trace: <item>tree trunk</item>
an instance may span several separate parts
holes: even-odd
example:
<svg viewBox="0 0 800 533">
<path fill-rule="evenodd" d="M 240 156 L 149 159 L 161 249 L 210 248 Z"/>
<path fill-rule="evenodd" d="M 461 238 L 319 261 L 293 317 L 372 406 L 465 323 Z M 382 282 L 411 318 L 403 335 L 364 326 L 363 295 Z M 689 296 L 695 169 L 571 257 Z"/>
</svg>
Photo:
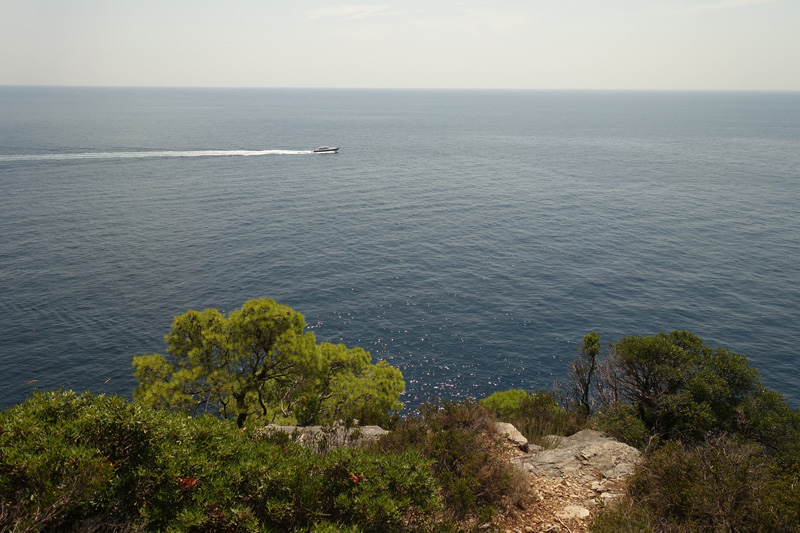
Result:
<svg viewBox="0 0 800 533">
<path fill-rule="evenodd" d="M 238 428 L 244 428 L 244 423 L 247 417 L 247 409 L 246 405 L 245 400 L 246 393 L 242 392 L 243 393 L 234 393 L 233 395 L 236 401 L 238 413 L 237 419 L 236 423 Z"/>
</svg>

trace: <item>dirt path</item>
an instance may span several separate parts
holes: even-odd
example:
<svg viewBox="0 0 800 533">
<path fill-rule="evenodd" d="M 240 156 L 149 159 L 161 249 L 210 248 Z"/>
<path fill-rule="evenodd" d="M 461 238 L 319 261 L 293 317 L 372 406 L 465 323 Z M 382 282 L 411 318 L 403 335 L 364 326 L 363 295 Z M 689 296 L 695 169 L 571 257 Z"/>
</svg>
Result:
<svg viewBox="0 0 800 533">
<path fill-rule="evenodd" d="M 517 446 L 509 443 L 505 451 L 507 459 L 525 472 L 527 477 L 527 490 L 518 505 L 505 514 L 494 518 L 501 531 L 511 533 L 548 532 L 567 532 L 574 533 L 588 531 L 588 523 L 602 506 L 622 495 L 625 489 L 625 484 L 639 460 L 639 452 L 633 448 L 615 441 L 604 434 L 592 431 L 585 431 L 568 438 L 562 439 L 555 448 L 547 450 L 538 449 L 531 453 L 522 452 Z"/>
</svg>

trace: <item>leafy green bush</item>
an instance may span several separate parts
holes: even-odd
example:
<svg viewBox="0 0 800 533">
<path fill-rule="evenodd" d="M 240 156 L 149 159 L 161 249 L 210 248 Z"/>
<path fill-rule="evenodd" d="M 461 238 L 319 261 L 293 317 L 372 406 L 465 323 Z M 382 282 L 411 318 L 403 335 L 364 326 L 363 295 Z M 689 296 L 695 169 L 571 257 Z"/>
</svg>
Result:
<svg viewBox="0 0 800 533">
<path fill-rule="evenodd" d="M 521 389 L 513 389 L 511 390 L 494 392 L 489 396 L 480 400 L 479 404 L 502 420 L 519 417 L 523 402 L 532 394 Z"/>
<path fill-rule="evenodd" d="M 470 400 L 462 402 L 432 402 L 424 404 L 419 408 L 420 416 L 408 418 L 399 422 L 393 431 L 381 439 L 378 448 L 393 453 L 402 450 L 416 450 L 432 462 L 432 469 L 442 488 L 442 496 L 452 519 L 458 520 L 470 517 L 487 520 L 498 507 L 514 504 L 520 497 L 524 482 L 521 473 L 501 458 L 501 443 L 496 431 L 494 417 L 481 406 Z"/>
<path fill-rule="evenodd" d="M 757 442 L 765 447 L 768 453 L 787 466 L 800 464 L 800 411 L 790 408 L 782 394 L 762 389 L 745 398 L 737 408 L 734 414 L 733 432 L 742 437 Z"/>
<path fill-rule="evenodd" d="M 607 433 L 619 441 L 643 450 L 651 441 L 651 434 L 644 422 L 639 418 L 635 409 L 630 405 L 621 403 L 605 407 L 602 411 L 595 413 L 591 421 L 593 428 Z"/>
<path fill-rule="evenodd" d="M 603 389 L 617 391 L 618 397 L 613 403 L 627 403 L 635 408 L 638 416 L 653 434 L 665 439 L 701 440 L 708 431 L 735 431 L 739 409 L 748 398 L 762 390 L 758 372 L 750 366 L 744 356 L 722 348 L 711 349 L 700 338 L 686 331 L 674 331 L 668 334 L 660 333 L 653 336 L 626 336 L 611 346 L 611 355 L 605 368 Z"/>
<path fill-rule="evenodd" d="M 18 531 L 111 529 L 115 530 L 248 531 L 325 530 L 370 531 L 428 530 L 441 509 L 438 484 L 431 474 L 430 462 L 414 450 L 389 454 L 345 447 L 320 455 L 287 441 L 254 438 L 253 431 L 237 430 L 234 423 L 210 417 L 193 418 L 142 407 L 119 398 L 67 392 L 38 393 L 24 403 L 0 413 L 0 530 Z"/>
<path fill-rule="evenodd" d="M 561 408 L 553 392 L 539 391 L 534 394 L 520 389 L 506 391 L 496 392 L 478 402 L 484 407 L 503 421 L 511 423 L 527 438 L 530 443 L 546 447 L 553 444 L 543 437 L 550 435 L 568 436 L 584 428 L 581 415 Z"/>
<path fill-rule="evenodd" d="M 568 436 L 584 428 L 583 418 L 579 413 L 568 411 L 560 406 L 553 392 L 540 391 L 530 395 L 522 402 L 518 417 L 509 420 L 531 443 L 546 447 L 552 445 L 545 437 L 549 435 Z"/>
</svg>

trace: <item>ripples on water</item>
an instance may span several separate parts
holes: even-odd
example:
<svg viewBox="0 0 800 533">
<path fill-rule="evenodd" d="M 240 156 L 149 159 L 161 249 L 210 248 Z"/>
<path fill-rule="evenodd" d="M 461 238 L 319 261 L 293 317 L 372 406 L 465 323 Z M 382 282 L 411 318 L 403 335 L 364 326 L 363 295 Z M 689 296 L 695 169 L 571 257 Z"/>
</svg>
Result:
<svg viewBox="0 0 800 533">
<path fill-rule="evenodd" d="M 1 407 L 20 401 L 33 388 L 67 387 L 131 395 L 131 357 L 165 349 L 163 340 L 173 316 L 193 307 L 230 310 L 255 297 L 271 297 L 302 312 L 317 339 L 360 346 L 404 370 L 409 405 L 433 395 L 479 397 L 499 388 L 540 388 L 561 379 L 584 334 L 595 329 L 605 340 L 683 328 L 748 356 L 773 387 L 798 404 L 794 335 L 800 322 L 798 193 L 800 94 L 310 91 L 46 89 L 0 89 L 0 189 L 4 198 L 0 219 L 0 323 Z M 343 147 L 339 155 L 306 155 L 312 147 L 331 143 Z"/>
</svg>

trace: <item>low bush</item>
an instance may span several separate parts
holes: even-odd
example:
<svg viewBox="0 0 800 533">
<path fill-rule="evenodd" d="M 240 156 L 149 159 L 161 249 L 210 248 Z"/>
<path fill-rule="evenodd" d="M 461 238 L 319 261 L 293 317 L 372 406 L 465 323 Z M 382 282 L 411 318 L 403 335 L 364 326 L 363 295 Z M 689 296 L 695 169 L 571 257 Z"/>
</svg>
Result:
<svg viewBox="0 0 800 533">
<path fill-rule="evenodd" d="M 166 530 L 197 531 L 370 531 L 431 530 L 442 509 L 438 483 L 431 473 L 431 461 L 414 450 L 388 454 L 361 449 L 340 448 L 321 455 L 288 441 L 254 438 L 252 431 L 238 430 L 233 422 L 209 417 L 193 418 L 145 408 L 119 398 L 67 392 L 38 393 L 24 403 L 0 413 L 0 531 Z"/>
<path fill-rule="evenodd" d="M 627 404 L 618 403 L 606 407 L 592 417 L 591 424 L 594 429 L 605 432 L 621 442 L 643 450 L 654 439 L 645 423 L 638 416 L 634 407 Z"/>
<path fill-rule="evenodd" d="M 764 455 L 764 448 L 754 443 L 723 436 L 694 445 L 673 441 L 659 448 L 648 457 L 631 480 L 625 500 L 599 514 L 592 524 L 592 530 L 600 532 L 635 531 L 762 531 L 766 532 L 797 531 L 800 520 L 800 473 L 796 466 L 786 470 Z"/>
<path fill-rule="evenodd" d="M 527 438 L 530 443 L 549 448 L 553 443 L 544 438 L 549 435 L 568 436 L 584 428 L 583 418 L 580 414 L 563 409 L 559 404 L 553 392 L 543 391 L 532 393 L 518 389 L 506 391 L 497 392 L 483 399 L 479 403 L 503 421 L 511 423 Z"/>
<path fill-rule="evenodd" d="M 499 419 L 504 420 L 519 417 L 522 407 L 523 402 L 531 396 L 530 392 L 520 389 L 512 389 L 505 391 L 498 391 L 493 393 L 489 396 L 480 400 L 479 404 L 496 415 Z"/>
<path fill-rule="evenodd" d="M 442 487 L 442 496 L 450 519 L 459 520 L 472 518 L 485 523 L 497 509 L 512 505 L 517 502 L 524 488 L 523 475 L 502 458 L 502 444 L 495 427 L 495 418 L 482 407 L 471 400 L 461 402 L 432 402 L 424 404 L 419 408 L 419 415 L 400 421 L 391 433 L 383 437 L 378 445 L 380 449 L 390 453 L 395 453 L 401 450 L 415 450 L 432 462 L 432 471 Z"/>
</svg>

